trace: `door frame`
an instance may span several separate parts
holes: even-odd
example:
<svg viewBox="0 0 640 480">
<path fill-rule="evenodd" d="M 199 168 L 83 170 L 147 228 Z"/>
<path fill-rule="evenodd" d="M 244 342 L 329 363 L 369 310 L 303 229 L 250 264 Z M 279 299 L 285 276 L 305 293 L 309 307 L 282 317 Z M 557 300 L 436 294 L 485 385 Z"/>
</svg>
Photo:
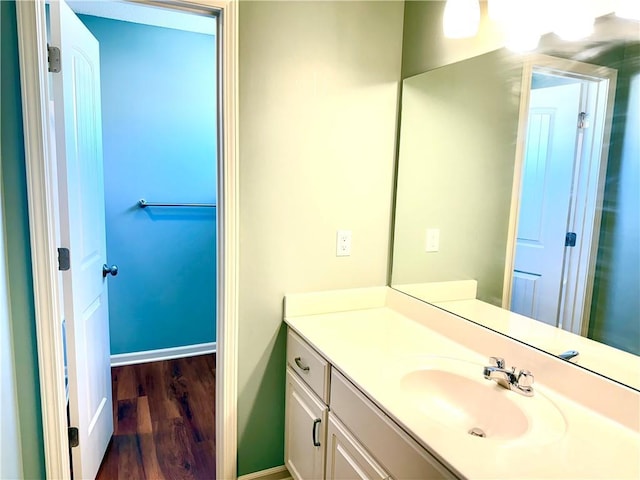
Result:
<svg viewBox="0 0 640 480">
<path fill-rule="evenodd" d="M 57 268 L 57 255 L 59 229 L 57 199 L 57 168 L 50 141 L 54 133 L 50 127 L 47 55 L 47 38 L 44 0 L 16 1 L 25 149 L 29 226 L 34 292 L 36 330 L 46 476 L 50 478 L 70 478 L 63 354 L 61 285 Z M 173 8 L 198 14 L 215 15 L 218 20 L 218 132 L 219 140 L 218 150 L 217 293 L 216 413 L 216 479 L 237 479 L 237 396 L 238 260 L 239 215 L 237 158 L 238 150 L 238 0 L 186 0 L 156 1 L 132 0 L 138 3 Z"/>
<path fill-rule="evenodd" d="M 589 103 L 595 108 L 590 117 L 593 121 L 591 139 L 582 143 L 589 143 L 587 154 L 581 148 L 578 152 L 579 158 L 574 160 L 580 164 L 574 173 L 574 192 L 570 205 L 567 228 L 575 228 L 580 224 L 583 237 L 589 239 L 588 248 L 573 249 L 565 256 L 563 266 L 563 282 L 567 282 L 568 288 L 563 289 L 560 301 L 559 321 L 565 330 L 584 336 L 588 332 L 589 316 L 598 246 L 610 142 L 617 76 L 616 69 L 540 54 L 530 54 L 525 60 L 523 66 L 515 164 L 509 222 L 503 287 L 502 308 L 509 310 L 511 305 L 513 270 L 515 261 L 522 178 L 528 126 L 529 103 L 532 76 L 535 68 L 550 73 L 566 73 L 575 78 L 592 81 Z M 601 137 L 600 148 L 593 148 L 595 136 Z M 578 283 L 583 280 L 583 289 Z M 596 189 L 588 187 L 596 184 Z"/>
</svg>

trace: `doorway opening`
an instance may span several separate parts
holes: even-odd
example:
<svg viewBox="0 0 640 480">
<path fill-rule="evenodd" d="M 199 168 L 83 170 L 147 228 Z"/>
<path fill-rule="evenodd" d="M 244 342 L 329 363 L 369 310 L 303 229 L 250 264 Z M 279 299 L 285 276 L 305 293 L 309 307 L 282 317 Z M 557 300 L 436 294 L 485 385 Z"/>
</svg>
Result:
<svg viewBox="0 0 640 480">
<path fill-rule="evenodd" d="M 100 81 L 91 80 L 97 63 L 88 50 L 95 49 L 89 37 L 72 38 L 82 25 L 78 21 L 73 28 L 59 28 L 57 36 L 52 26 L 51 38 L 47 37 L 45 1 L 17 3 L 19 37 L 32 255 L 45 455 L 47 478 L 68 478 L 70 473 L 68 454 L 73 436 L 67 426 L 62 320 L 66 321 L 66 331 L 81 327 L 66 337 L 74 337 L 75 346 L 69 348 L 70 394 L 90 406 L 79 435 L 81 447 L 74 447 L 74 474 L 83 477 L 94 476 L 103 448 L 93 449 L 87 433 L 98 432 L 103 441 L 110 436 L 111 413 L 110 351 L 108 343 L 98 341 L 99 337 L 108 338 L 105 327 L 106 277 L 117 272 L 106 260 L 106 247 L 100 247 L 100 224 L 104 232 L 104 220 L 90 213 L 104 195 L 100 169 L 93 162 L 102 141 L 99 115 L 94 112 L 99 106 Z M 210 135 L 217 139 L 216 152 L 219 160 L 212 159 L 217 176 L 218 204 L 217 222 L 213 230 L 218 243 L 215 259 L 218 267 L 208 274 L 215 279 L 217 304 L 212 312 L 219 320 L 216 325 L 218 368 L 216 396 L 210 399 L 210 410 L 219 412 L 222 421 L 216 422 L 216 437 L 225 437 L 215 447 L 217 477 L 235 478 L 236 460 L 235 387 L 237 375 L 235 334 L 237 318 L 236 292 L 237 212 L 236 208 L 237 180 L 235 169 L 236 138 L 235 133 L 237 60 L 236 6 L 223 1 L 200 6 L 191 2 L 174 2 L 159 6 L 214 18 L 219 32 L 225 31 L 225 42 L 218 41 L 211 53 L 218 56 L 219 68 L 215 74 L 218 85 L 211 88 L 221 107 L 216 114 L 218 121 Z M 47 68 L 57 69 L 56 58 L 61 58 L 62 73 L 54 73 L 66 78 L 71 86 L 71 101 L 50 102 L 64 87 L 49 88 Z M 51 16 L 77 18 L 64 2 L 50 3 Z M 62 246 L 62 239 L 76 237 L 75 249 Z M 80 221 L 72 225 L 61 217 L 70 212 Z M 100 385 L 100 391 L 80 394 L 78 389 Z M 93 465 L 87 470 L 76 467 L 75 456 L 85 457 L 80 464 Z M 75 321 L 69 318 L 68 303 L 73 303 Z M 99 280 L 95 280 L 95 264 L 100 264 Z M 55 110 L 55 128 L 51 123 L 50 110 Z M 136 198 L 136 213 L 145 213 Z M 73 421 L 74 402 L 69 401 L 70 415 Z M 65 275 L 75 276 L 75 283 L 64 280 Z M 54 139 L 57 152 L 64 151 L 64 156 L 54 155 Z M 58 110 L 68 112 L 58 121 Z M 60 174 L 61 157 L 66 177 Z M 90 223 L 91 229 L 75 228 Z M 64 128 L 64 135 L 54 134 Z"/>
<path fill-rule="evenodd" d="M 195 409 L 186 393 L 197 393 L 186 369 L 197 368 L 197 362 L 165 362 L 169 359 L 215 353 L 216 230 L 217 104 L 216 19 L 149 7 L 109 2 L 70 3 L 71 10 L 61 3 L 51 6 L 52 42 L 65 50 L 69 58 L 61 59 L 61 72 L 49 74 L 54 102 L 62 245 L 69 246 L 70 262 L 83 268 L 62 273 L 68 351 L 70 428 L 78 432 L 78 446 L 71 448 L 72 470 L 84 477 L 94 477 L 107 443 L 105 463 L 138 457 L 138 464 L 149 463 L 151 455 L 162 470 L 176 474 L 175 462 L 195 472 L 214 466 L 215 448 L 195 449 L 202 442 L 214 441 L 214 417 Z M 106 351 L 112 368 L 143 362 L 164 362 L 163 376 L 153 369 L 137 380 L 137 388 L 122 388 L 129 369 L 113 369 L 105 379 L 102 363 Z M 168 442 L 159 442 L 175 429 L 182 429 L 185 441 L 166 449 L 131 450 L 125 439 L 149 437 L 159 447 Z M 202 385 L 213 384 L 215 363 L 199 372 Z M 149 421 L 132 433 L 130 424 L 141 417 L 146 402 Z M 187 416 L 207 422 L 196 430 L 188 428 Z M 167 395 L 160 400 L 153 384 L 167 385 Z M 104 261 L 102 280 L 95 278 L 96 263 Z M 199 449 L 198 461 L 178 461 L 181 455 L 187 458 Z M 206 389 L 211 395 L 209 410 L 213 413 L 213 389 Z M 89 297 L 83 286 L 95 287 Z M 162 408 L 160 402 L 173 405 L 172 409 Z M 153 201 L 140 203 L 142 197 Z"/>
<path fill-rule="evenodd" d="M 583 336 L 587 332 L 600 223 L 616 77 L 616 70 L 540 55 L 527 64 L 524 70 L 512 212 L 512 234 L 508 247 L 509 251 L 505 282 L 505 307 L 515 312 Z"/>
</svg>

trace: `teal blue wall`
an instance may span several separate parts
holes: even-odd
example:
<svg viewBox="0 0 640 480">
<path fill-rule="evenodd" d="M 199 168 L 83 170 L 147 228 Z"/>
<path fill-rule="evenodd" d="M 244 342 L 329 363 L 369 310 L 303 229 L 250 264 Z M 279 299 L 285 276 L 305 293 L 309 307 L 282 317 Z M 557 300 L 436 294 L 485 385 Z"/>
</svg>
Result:
<svg viewBox="0 0 640 480">
<path fill-rule="evenodd" d="M 602 223 L 595 276 L 589 335 L 593 339 L 632 353 L 640 355 L 640 321 L 638 317 L 640 308 L 640 220 L 640 45 L 636 43 L 610 53 L 602 64 L 618 69 L 618 80 L 604 198 Z"/>
<path fill-rule="evenodd" d="M 216 202 L 216 73 L 214 36 L 81 15 L 82 20 L 100 42 L 107 246 L 108 261 L 119 266 L 119 275 L 109 281 L 111 353 L 116 354 L 181 346 L 215 341 L 216 257 L 216 210 L 208 208 L 138 208 L 135 203 L 141 198 L 158 202 Z"/>
<path fill-rule="evenodd" d="M 7 263 L 13 343 L 15 354 L 16 383 L 19 408 L 19 419 L 24 478 L 44 479 L 44 457 L 34 309 L 29 240 L 24 144 L 22 121 L 21 96 L 18 58 L 15 2 L 0 1 L 0 45 L 1 53 L 0 86 L 2 99 L 0 118 L 3 197 L 7 251 Z"/>
</svg>

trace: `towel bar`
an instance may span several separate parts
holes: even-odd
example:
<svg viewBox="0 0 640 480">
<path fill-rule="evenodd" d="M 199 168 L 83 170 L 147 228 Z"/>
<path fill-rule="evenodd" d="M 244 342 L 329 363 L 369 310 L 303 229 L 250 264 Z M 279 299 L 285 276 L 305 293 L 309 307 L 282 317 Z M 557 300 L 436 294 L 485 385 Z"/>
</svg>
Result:
<svg viewBox="0 0 640 480">
<path fill-rule="evenodd" d="M 144 199 L 140 199 L 138 202 L 139 208 L 154 207 L 197 207 L 212 208 L 216 208 L 217 204 L 207 203 L 166 203 L 152 202 L 148 202 Z"/>
</svg>

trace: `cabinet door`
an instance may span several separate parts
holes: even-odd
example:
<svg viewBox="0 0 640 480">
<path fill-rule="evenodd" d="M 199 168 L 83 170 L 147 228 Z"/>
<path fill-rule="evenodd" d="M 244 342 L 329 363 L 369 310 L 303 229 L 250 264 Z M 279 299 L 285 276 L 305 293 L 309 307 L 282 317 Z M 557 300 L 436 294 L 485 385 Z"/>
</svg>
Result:
<svg viewBox="0 0 640 480">
<path fill-rule="evenodd" d="M 287 368 L 285 427 L 285 465 L 295 480 L 324 480 L 325 450 L 327 408 L 308 387 L 307 388 L 291 369 Z"/>
<path fill-rule="evenodd" d="M 362 445 L 352 436 L 333 414 L 329 413 L 329 418 L 327 438 L 327 457 L 326 476 L 327 480 L 385 480 L 390 478 L 388 475 L 366 451 Z"/>
</svg>

